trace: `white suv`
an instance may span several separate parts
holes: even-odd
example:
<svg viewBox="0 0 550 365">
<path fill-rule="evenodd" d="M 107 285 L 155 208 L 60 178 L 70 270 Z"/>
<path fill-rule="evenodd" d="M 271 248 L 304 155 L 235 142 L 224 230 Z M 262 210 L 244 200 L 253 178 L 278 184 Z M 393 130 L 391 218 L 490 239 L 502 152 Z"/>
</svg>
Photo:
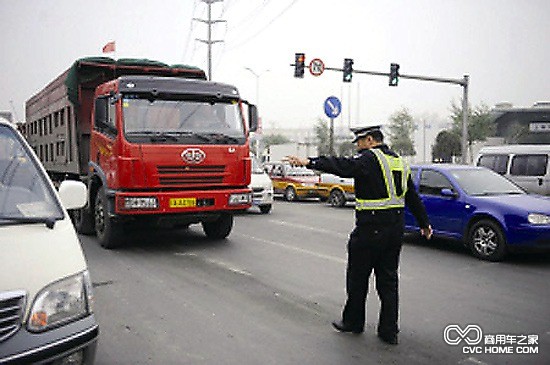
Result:
<svg viewBox="0 0 550 365">
<path fill-rule="evenodd" d="M 21 363 L 90 364 L 94 363 L 98 333 L 98 325 L 92 311 L 92 287 L 85 259 L 78 239 L 66 209 L 82 208 L 86 201 L 86 187 L 82 182 L 64 181 L 57 192 L 35 154 L 20 134 L 8 123 L 0 120 L 0 349 L 0 363 Z"/>
</svg>

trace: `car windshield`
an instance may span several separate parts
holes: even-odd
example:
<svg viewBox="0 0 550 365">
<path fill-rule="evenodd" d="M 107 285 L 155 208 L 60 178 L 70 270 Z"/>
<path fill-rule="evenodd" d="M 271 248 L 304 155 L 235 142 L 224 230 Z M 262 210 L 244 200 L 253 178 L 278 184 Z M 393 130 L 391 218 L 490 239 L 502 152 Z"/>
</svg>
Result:
<svg viewBox="0 0 550 365">
<path fill-rule="evenodd" d="M 193 100 L 171 100 L 148 98 L 132 94 L 126 94 L 122 100 L 124 127 L 126 138 L 131 142 L 164 142 L 199 143 L 203 144 L 226 143 L 243 144 L 245 140 L 245 134 L 243 120 L 239 105 L 236 100 L 203 101 Z"/>
<path fill-rule="evenodd" d="M 10 127 L 0 124 L 0 225 L 39 221 L 40 220 L 57 220 L 63 218 L 63 213 L 45 176 L 39 168 L 20 138 Z"/>
<path fill-rule="evenodd" d="M 493 195 L 526 194 L 523 190 L 504 177 L 491 170 L 485 169 L 466 169 L 462 170 L 452 170 L 450 173 L 463 190 L 469 195 L 476 196 Z"/>
</svg>

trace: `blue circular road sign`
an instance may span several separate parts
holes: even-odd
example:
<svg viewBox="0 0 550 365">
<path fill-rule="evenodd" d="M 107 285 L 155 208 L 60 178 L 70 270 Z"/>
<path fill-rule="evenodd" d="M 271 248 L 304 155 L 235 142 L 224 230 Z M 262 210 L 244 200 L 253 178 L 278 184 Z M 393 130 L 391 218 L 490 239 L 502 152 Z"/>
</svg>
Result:
<svg viewBox="0 0 550 365">
<path fill-rule="evenodd" d="M 336 118 L 341 112 L 341 104 L 340 100 L 336 97 L 334 96 L 330 96 L 325 100 L 324 105 L 325 114 L 330 118 Z"/>
</svg>

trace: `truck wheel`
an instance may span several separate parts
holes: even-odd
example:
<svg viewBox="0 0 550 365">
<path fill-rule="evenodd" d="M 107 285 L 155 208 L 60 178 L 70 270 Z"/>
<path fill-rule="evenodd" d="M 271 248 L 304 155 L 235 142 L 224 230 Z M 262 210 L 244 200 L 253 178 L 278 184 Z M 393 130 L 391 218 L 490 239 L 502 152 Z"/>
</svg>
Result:
<svg viewBox="0 0 550 365">
<path fill-rule="evenodd" d="M 71 210 L 69 212 L 72 221 L 77 233 L 85 235 L 92 235 L 95 233 L 93 216 L 85 206 L 84 208 Z"/>
<path fill-rule="evenodd" d="M 271 203 L 266 205 L 260 205 L 259 208 L 261 213 L 263 214 L 267 214 L 271 211 L 272 207 Z"/>
<path fill-rule="evenodd" d="M 506 242 L 505 237 L 499 225 L 491 220 L 487 219 L 483 219 L 474 224 L 469 231 L 467 244 L 474 256 L 481 259 L 491 261 L 501 261 L 506 254 Z"/>
<path fill-rule="evenodd" d="M 296 191 L 292 186 L 288 186 L 285 190 L 284 195 L 285 200 L 290 201 L 295 201 L 297 197 Z"/>
<path fill-rule="evenodd" d="M 342 207 L 344 206 L 346 202 L 344 194 L 339 190 L 336 189 L 331 191 L 329 198 L 329 204 L 334 207 Z"/>
<path fill-rule="evenodd" d="M 201 222 L 204 231 L 208 238 L 215 239 L 225 239 L 230 233 L 232 229 L 233 223 L 233 216 L 230 214 L 222 214 L 219 218 L 213 221 Z"/>
<path fill-rule="evenodd" d="M 103 248 L 112 249 L 120 246 L 121 242 L 121 229 L 120 225 L 113 221 L 109 214 L 108 200 L 105 194 L 104 187 L 101 187 L 98 191 L 96 196 L 94 210 L 95 231 L 98 241 Z"/>
</svg>

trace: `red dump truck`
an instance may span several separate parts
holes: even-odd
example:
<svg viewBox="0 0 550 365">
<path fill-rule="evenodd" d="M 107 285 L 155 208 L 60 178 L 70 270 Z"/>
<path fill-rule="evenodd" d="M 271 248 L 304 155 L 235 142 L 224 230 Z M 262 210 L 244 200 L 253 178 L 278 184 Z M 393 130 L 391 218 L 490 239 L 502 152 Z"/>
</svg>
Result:
<svg viewBox="0 0 550 365">
<path fill-rule="evenodd" d="M 123 242 L 126 229 L 132 225 L 162 227 L 185 227 L 200 222 L 208 238 L 222 239 L 228 236 L 233 226 L 233 213 L 251 206 L 251 192 L 249 188 L 251 169 L 248 134 L 257 128 L 257 108 L 242 99 L 234 86 L 207 81 L 203 70 L 183 65 L 169 66 L 159 62 L 141 59 L 114 59 L 98 57 L 79 59 L 67 70 L 26 102 L 25 132 L 30 145 L 34 148 L 54 182 L 70 179 L 81 179 L 88 185 L 88 203 L 83 209 L 71 212 L 75 226 L 81 234 L 95 234 L 103 248 L 115 248 Z"/>
</svg>

